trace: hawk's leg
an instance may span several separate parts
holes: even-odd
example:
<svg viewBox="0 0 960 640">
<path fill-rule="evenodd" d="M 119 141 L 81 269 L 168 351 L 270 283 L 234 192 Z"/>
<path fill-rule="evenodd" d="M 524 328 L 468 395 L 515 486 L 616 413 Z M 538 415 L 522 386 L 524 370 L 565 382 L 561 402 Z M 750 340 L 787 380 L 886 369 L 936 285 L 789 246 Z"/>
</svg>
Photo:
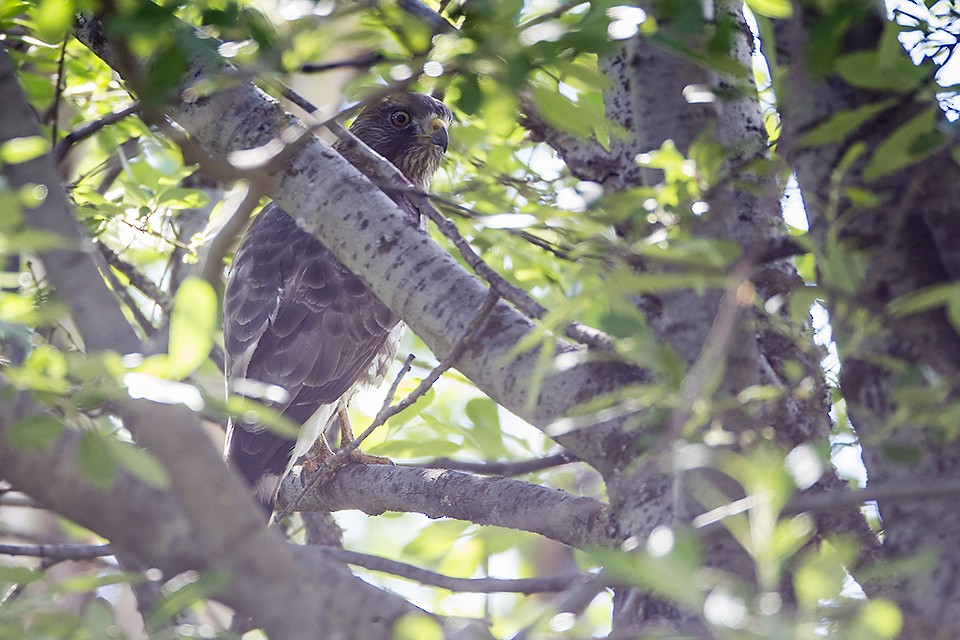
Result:
<svg viewBox="0 0 960 640">
<path fill-rule="evenodd" d="M 355 439 L 346 407 L 344 403 L 340 403 L 337 414 L 340 424 L 340 445 L 341 449 Z M 358 449 L 353 449 L 348 456 L 351 461 L 366 464 L 394 464 L 393 461 L 386 457 L 369 455 L 364 453 Z"/>
<path fill-rule="evenodd" d="M 354 449 L 333 465 L 328 465 L 327 460 L 336 455 L 328 443 L 325 435 L 321 433 L 309 451 L 303 457 L 302 467 L 308 475 L 314 475 L 317 471 L 325 466 L 330 467 L 326 470 L 330 473 L 349 463 L 374 464 L 394 464 L 389 458 L 366 454 L 358 449 Z M 340 423 L 340 444 L 341 448 L 355 439 L 346 408 L 343 404 L 339 405 L 336 415 Z"/>
</svg>

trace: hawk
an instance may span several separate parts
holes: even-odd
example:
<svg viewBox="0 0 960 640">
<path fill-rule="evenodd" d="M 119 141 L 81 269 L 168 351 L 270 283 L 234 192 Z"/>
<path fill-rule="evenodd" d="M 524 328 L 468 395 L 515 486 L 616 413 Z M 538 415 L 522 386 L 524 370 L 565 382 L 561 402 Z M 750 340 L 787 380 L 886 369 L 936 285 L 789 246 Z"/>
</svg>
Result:
<svg viewBox="0 0 960 640">
<path fill-rule="evenodd" d="M 293 219 L 272 202 L 257 216 L 241 242 L 231 268 L 224 297 L 224 331 L 228 388 L 238 388 L 241 380 L 276 386 L 286 391 L 282 400 L 264 402 L 302 427 L 296 442 L 249 422 L 233 420 L 228 427 L 224 460 L 242 474 L 267 512 L 272 511 L 281 480 L 299 458 L 316 443 L 319 456 L 330 455 L 324 434 L 341 415 L 341 446 L 354 438 L 345 414 L 346 403 L 360 386 L 379 384 L 395 356 L 404 328 L 399 318 L 370 292 L 360 279 L 341 264 L 316 238 L 299 228 Z M 349 129 L 361 140 L 393 164 L 416 187 L 425 191 L 447 148 L 452 112 L 440 101 L 424 94 L 394 94 L 362 110 Z M 415 224 L 420 224 L 420 216 L 401 195 L 394 198 Z M 359 154 L 339 141 L 333 145 L 348 160 L 358 165 Z M 363 461 L 379 461 L 357 454 Z"/>
</svg>

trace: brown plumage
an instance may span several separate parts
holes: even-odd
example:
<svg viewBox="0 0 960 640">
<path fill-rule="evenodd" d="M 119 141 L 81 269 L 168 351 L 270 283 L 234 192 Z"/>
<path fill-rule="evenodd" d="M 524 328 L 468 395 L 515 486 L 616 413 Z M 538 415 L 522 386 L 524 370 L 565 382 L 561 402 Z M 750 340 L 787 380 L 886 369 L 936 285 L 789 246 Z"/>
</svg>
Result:
<svg viewBox="0 0 960 640">
<path fill-rule="evenodd" d="M 378 384 L 395 355 L 403 331 L 398 318 L 383 304 L 317 240 L 299 228 L 279 207 L 271 203 L 258 215 L 239 246 L 229 277 L 224 298 L 224 333 L 229 387 L 242 380 L 278 386 L 286 392 L 286 399 L 268 404 L 302 426 L 300 438 L 295 442 L 248 422 L 232 422 L 228 429 L 225 456 L 227 463 L 241 472 L 267 510 L 271 510 L 282 478 L 299 456 L 304 454 L 335 418 L 339 406 L 346 403 L 359 384 Z M 426 189 L 446 149 L 451 113 L 439 100 L 420 94 L 397 94 L 367 108 L 359 114 L 349 130 L 393 164 L 416 186 Z M 418 223 L 420 218 L 401 197 L 396 201 Z M 334 145 L 348 160 L 357 161 L 350 150 L 340 143 Z"/>
</svg>

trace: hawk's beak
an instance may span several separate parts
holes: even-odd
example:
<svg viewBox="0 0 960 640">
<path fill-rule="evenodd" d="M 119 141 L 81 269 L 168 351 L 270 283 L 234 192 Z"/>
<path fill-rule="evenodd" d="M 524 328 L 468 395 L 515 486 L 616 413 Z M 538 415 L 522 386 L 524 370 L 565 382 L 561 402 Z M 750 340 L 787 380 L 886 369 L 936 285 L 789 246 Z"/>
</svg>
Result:
<svg viewBox="0 0 960 640">
<path fill-rule="evenodd" d="M 434 117 L 429 124 L 429 130 L 427 134 L 431 142 L 441 148 L 443 152 L 447 151 L 449 140 L 446 122 L 439 117 Z"/>
</svg>

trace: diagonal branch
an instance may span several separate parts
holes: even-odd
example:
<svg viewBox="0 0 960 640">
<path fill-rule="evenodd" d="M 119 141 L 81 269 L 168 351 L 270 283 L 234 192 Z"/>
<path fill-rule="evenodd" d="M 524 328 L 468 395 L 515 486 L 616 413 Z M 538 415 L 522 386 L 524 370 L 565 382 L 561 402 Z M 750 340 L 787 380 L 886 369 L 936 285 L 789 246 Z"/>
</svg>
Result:
<svg viewBox="0 0 960 640">
<path fill-rule="evenodd" d="M 488 288 L 421 231 L 409 225 L 395 203 L 339 155 L 313 138 L 291 154 L 283 172 L 265 177 L 268 194 L 305 229 L 319 237 L 343 265 L 355 273 L 442 358 L 469 325 Z M 516 353 L 515 347 L 534 327 L 533 323 L 506 303 L 499 302 L 479 331 L 476 346 L 465 350 L 453 365 L 501 405 L 542 429 L 585 403 L 606 395 L 625 384 L 646 379 L 647 373 L 628 365 L 587 356 L 586 351 L 560 339 L 555 352 L 565 366 L 552 368 L 543 375 L 537 349 Z M 304 127 L 249 82 L 238 82 L 221 93 L 172 103 L 166 111 L 209 153 L 225 158 L 235 151 L 260 147 L 281 139 L 282 130 Z M 620 428 L 624 418 L 615 417 L 607 423 L 559 437 L 562 445 L 586 462 L 603 470 L 616 458 L 608 453 L 636 446 L 637 434 L 623 435 Z M 117 66 L 117 55 L 109 45 L 97 20 L 84 16 L 79 18 L 76 35 L 107 63 Z M 225 64 L 193 59 L 185 77 L 192 83 L 224 72 Z"/>
</svg>

